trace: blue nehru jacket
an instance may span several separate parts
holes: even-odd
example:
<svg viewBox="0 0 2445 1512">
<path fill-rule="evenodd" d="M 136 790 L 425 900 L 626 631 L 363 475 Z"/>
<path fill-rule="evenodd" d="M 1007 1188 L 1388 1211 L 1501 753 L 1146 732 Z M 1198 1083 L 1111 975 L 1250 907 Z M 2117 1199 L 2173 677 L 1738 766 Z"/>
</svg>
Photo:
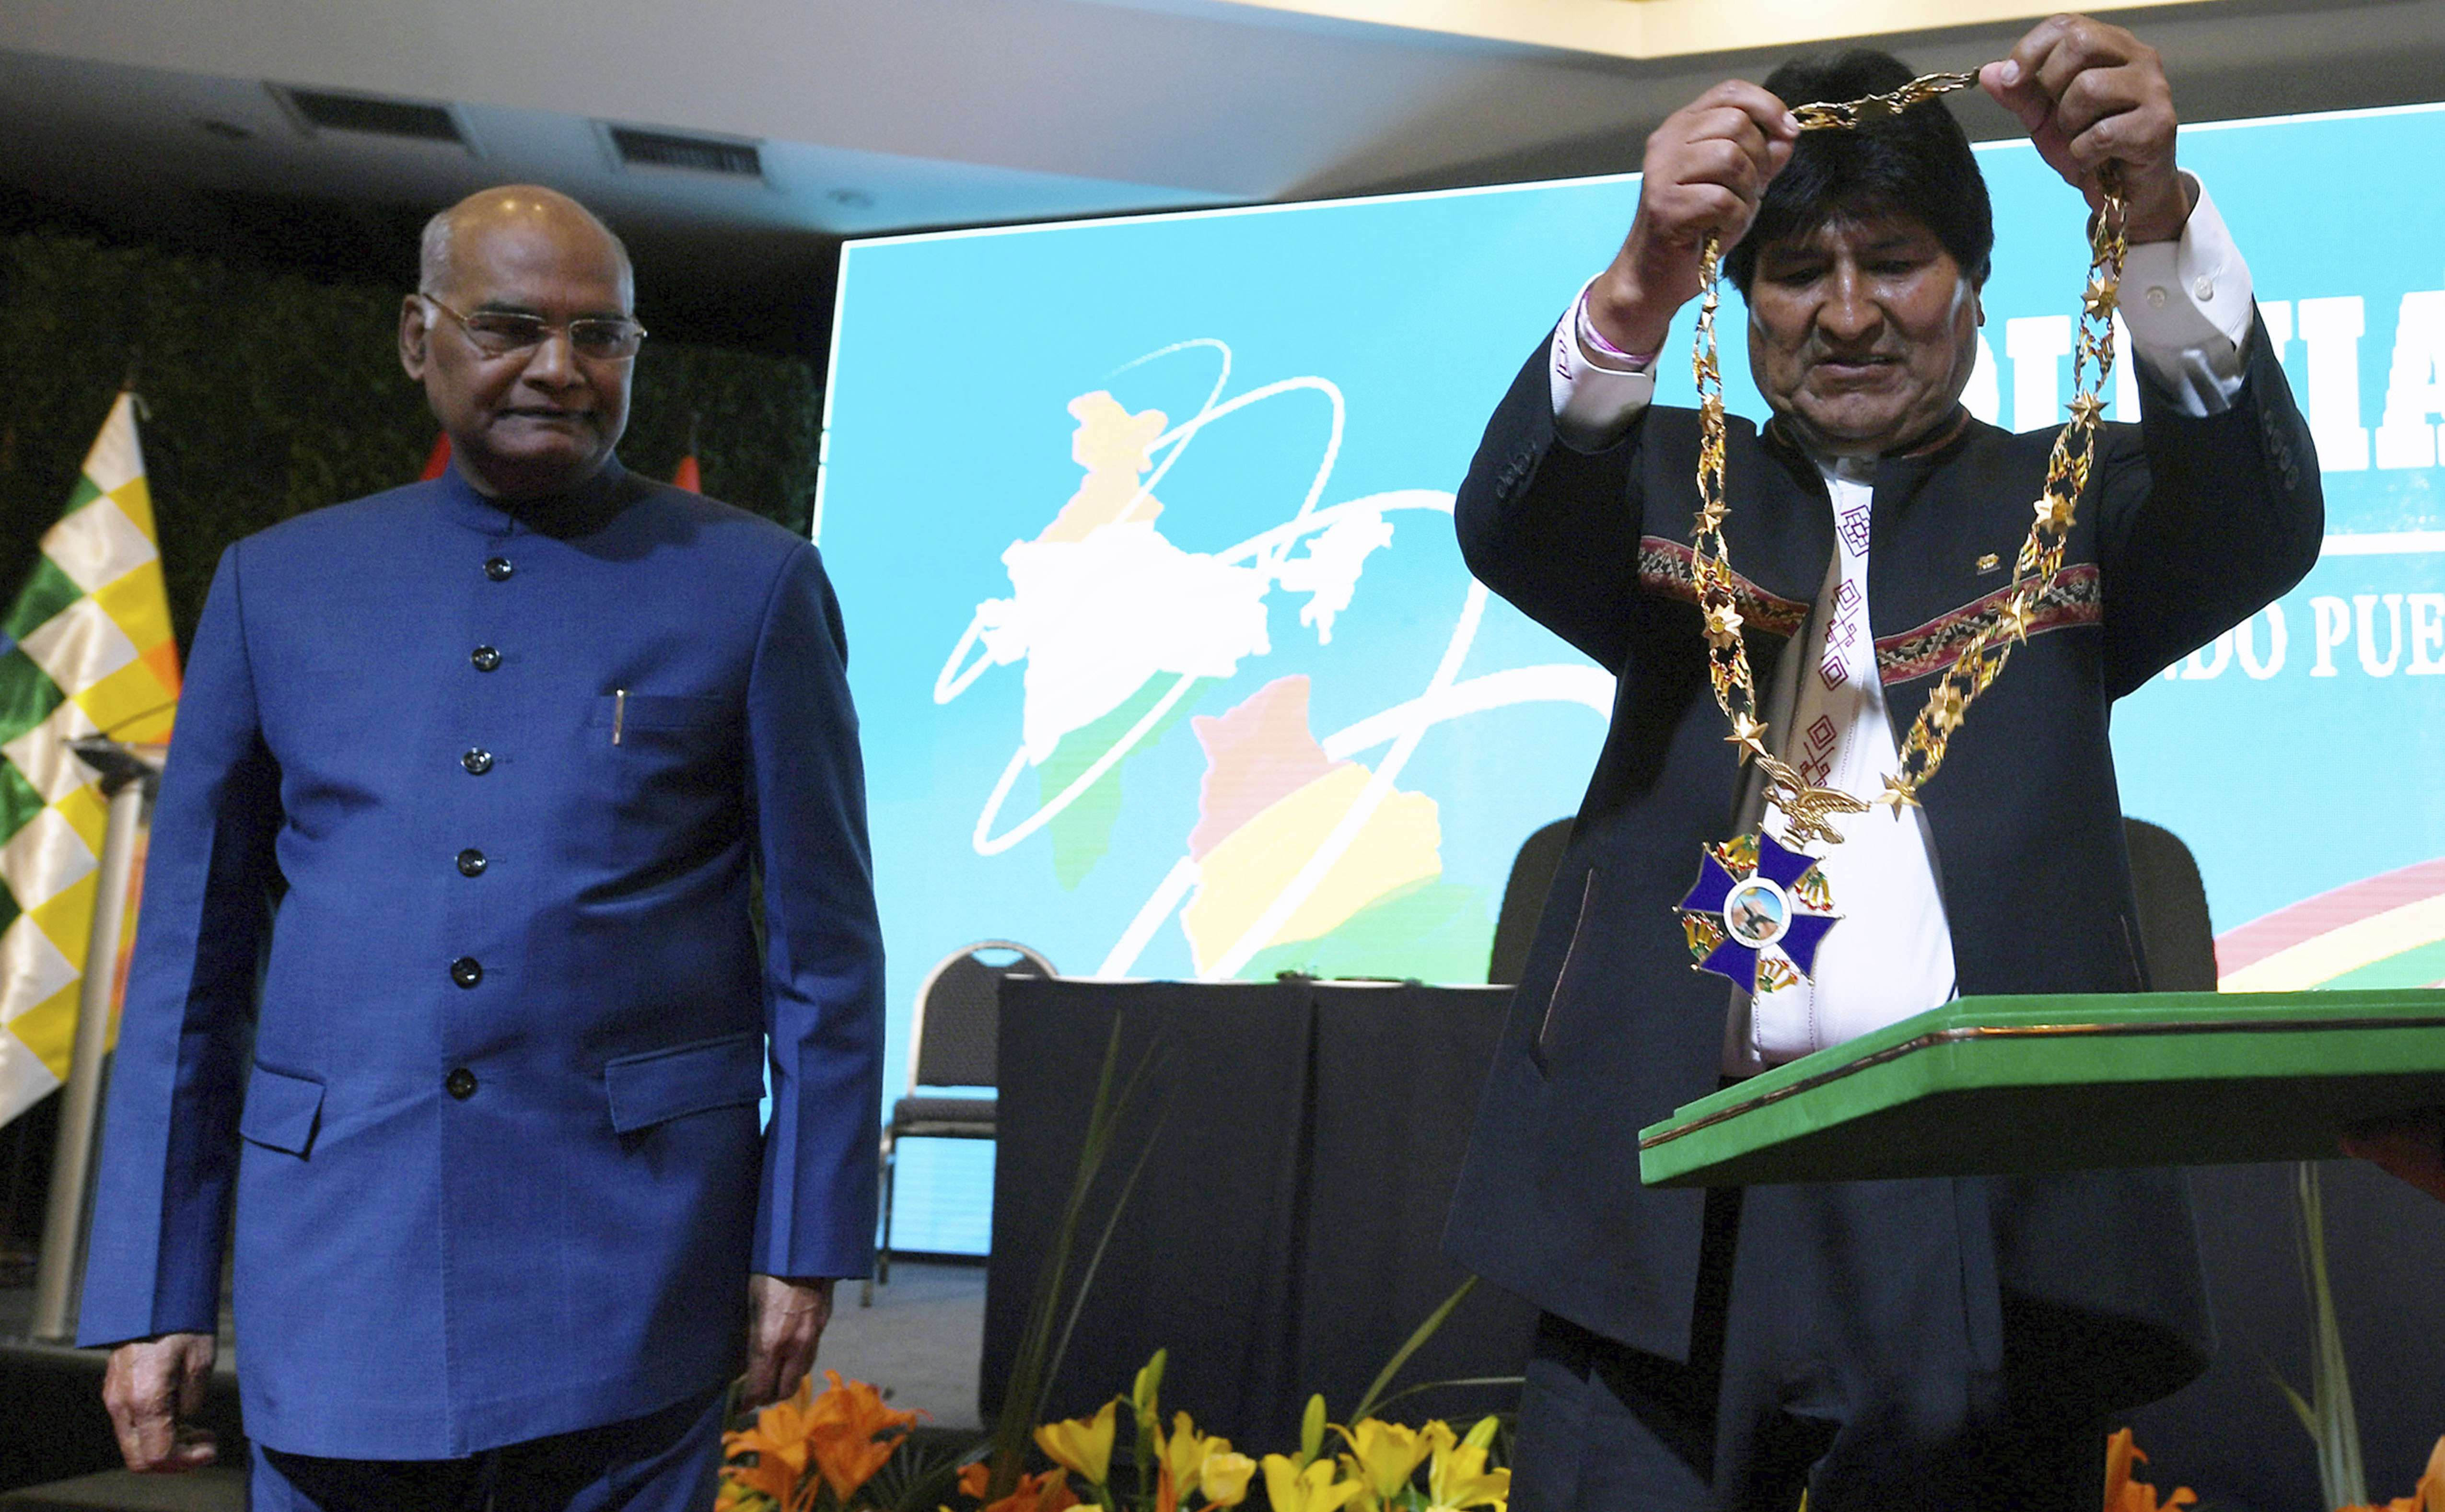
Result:
<svg viewBox="0 0 2445 1512">
<path fill-rule="evenodd" d="M 452 475 L 301 516 L 237 543 L 223 557 L 199 627 L 151 842 L 143 912 L 113 1074 L 80 1334 L 87 1344 L 215 1327 L 218 1274 L 234 1185 L 237 1355 L 247 1431 L 269 1447 L 370 1460 L 445 1457 L 635 1416 L 719 1384 L 737 1368 L 747 1275 L 856 1277 L 868 1266 L 874 1214 L 882 978 L 856 737 L 837 606 L 812 545 L 760 518 L 624 473 L 614 462 L 575 495 L 509 515 Z M 770 1073 L 771 1128 L 759 1133 L 757 1105 Z M 761 875 L 763 937 L 750 907 Z"/>
</svg>

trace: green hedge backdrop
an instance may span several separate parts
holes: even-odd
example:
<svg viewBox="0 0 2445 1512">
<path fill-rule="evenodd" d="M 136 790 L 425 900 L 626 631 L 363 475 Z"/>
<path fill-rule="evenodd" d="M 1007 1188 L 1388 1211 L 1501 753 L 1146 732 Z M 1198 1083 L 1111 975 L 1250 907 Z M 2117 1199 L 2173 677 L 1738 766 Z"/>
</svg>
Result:
<svg viewBox="0 0 2445 1512">
<path fill-rule="evenodd" d="M 401 289 L 333 285 L 186 254 L 45 234 L 0 238 L 0 593 L 13 599 L 45 532 L 64 508 L 85 454 L 135 359 L 142 443 L 161 540 L 173 620 L 184 647 L 223 547 L 247 533 L 308 510 L 415 479 L 439 434 L 419 388 L 403 376 L 394 349 Z M 667 479 L 686 450 L 693 413 L 705 492 L 804 532 L 812 511 L 820 420 L 820 388 L 805 361 L 648 340 L 637 362 L 630 425 L 620 454 L 631 469 Z"/>
</svg>

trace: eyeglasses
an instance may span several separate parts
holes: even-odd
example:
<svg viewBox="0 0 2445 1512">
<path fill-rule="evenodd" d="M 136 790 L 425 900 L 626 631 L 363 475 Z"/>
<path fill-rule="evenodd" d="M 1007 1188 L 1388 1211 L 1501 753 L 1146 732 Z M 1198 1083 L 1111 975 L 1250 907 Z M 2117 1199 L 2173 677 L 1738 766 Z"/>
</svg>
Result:
<svg viewBox="0 0 2445 1512">
<path fill-rule="evenodd" d="M 633 320 L 620 317 L 583 317 L 555 325 L 532 314 L 482 309 L 472 315 L 464 314 L 431 295 L 420 292 L 417 297 L 445 312 L 460 325 L 475 346 L 487 356 L 502 357 L 534 349 L 553 331 L 564 331 L 574 353 L 590 359 L 611 361 L 633 358 L 647 331 Z"/>
</svg>

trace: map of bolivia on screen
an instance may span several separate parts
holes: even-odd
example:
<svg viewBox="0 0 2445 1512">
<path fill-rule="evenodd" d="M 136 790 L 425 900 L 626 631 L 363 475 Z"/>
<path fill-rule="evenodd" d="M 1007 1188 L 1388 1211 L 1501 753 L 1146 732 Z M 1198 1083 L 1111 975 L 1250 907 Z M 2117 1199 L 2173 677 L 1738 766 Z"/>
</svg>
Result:
<svg viewBox="0 0 2445 1512">
<path fill-rule="evenodd" d="M 1611 678 L 1469 579 L 1451 535 L 1451 500 L 1492 406 L 1629 223 L 1638 181 L 1629 177 L 853 242 L 842 260 L 816 532 L 845 607 L 868 767 L 899 1068 L 914 986 L 943 954 L 988 935 L 1024 941 L 1072 975 L 1267 980 L 1279 970 L 1481 982 L 1507 866 L 1529 831 L 1575 810 L 1610 711 Z M 2249 260 L 2266 325 L 2316 431 L 2329 505 L 2324 559 L 2296 590 L 2119 705 L 2115 732 L 2123 810 L 2180 834 L 2201 860 L 2229 990 L 2445 982 L 2445 508 L 2436 433 L 2445 397 L 2445 112 L 2411 109 L 2188 128 L 2181 159 L 2205 180 Z M 2084 259 L 2083 206 L 2023 143 L 1983 149 L 2000 235 L 1970 407 L 2015 430 L 2061 421 Z M 910 1147 L 897 1242 L 914 1248 L 982 1248 L 982 1150 L 934 1154 Z M 1736 298 L 1726 289 L 1725 385 L 1734 409 L 1759 419 Z M 1685 311 L 1658 401 L 1689 402 Z M 2124 364 L 2109 414 L 2136 418 L 2137 393 Z"/>
</svg>

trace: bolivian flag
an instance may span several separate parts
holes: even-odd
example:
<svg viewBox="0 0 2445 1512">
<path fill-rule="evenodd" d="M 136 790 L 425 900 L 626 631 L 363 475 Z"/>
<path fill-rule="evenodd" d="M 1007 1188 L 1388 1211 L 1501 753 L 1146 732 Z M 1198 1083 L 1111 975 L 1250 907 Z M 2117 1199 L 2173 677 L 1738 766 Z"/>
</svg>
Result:
<svg viewBox="0 0 2445 1512">
<path fill-rule="evenodd" d="M 61 1084 L 66 1073 L 96 896 L 96 868 L 105 822 L 106 801 L 68 742 L 100 732 L 128 743 L 166 741 L 180 681 L 131 394 L 121 393 L 96 440 L 63 515 L 43 537 L 41 558 L 0 625 L 0 1123 L 11 1118 Z"/>
</svg>

